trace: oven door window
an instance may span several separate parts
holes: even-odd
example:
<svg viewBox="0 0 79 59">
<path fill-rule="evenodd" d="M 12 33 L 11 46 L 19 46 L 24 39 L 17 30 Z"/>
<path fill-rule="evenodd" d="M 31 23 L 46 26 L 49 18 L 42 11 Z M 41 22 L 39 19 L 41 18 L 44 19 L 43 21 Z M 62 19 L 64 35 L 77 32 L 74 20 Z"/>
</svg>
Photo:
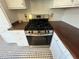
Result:
<svg viewBox="0 0 79 59">
<path fill-rule="evenodd" d="M 28 41 L 30 45 L 50 45 L 51 40 L 52 36 L 27 36 Z"/>
</svg>

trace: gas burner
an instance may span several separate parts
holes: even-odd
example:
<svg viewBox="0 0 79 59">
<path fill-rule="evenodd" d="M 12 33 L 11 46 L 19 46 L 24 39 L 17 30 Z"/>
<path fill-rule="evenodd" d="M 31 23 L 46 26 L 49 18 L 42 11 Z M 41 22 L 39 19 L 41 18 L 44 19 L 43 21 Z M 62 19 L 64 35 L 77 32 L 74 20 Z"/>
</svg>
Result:
<svg viewBox="0 0 79 59">
<path fill-rule="evenodd" d="M 30 30 L 39 30 L 37 31 L 46 30 L 52 30 L 53 29 L 49 22 L 48 23 L 48 19 L 32 19 L 34 20 L 30 20 L 29 22 L 25 27 L 25 31 Z"/>
</svg>

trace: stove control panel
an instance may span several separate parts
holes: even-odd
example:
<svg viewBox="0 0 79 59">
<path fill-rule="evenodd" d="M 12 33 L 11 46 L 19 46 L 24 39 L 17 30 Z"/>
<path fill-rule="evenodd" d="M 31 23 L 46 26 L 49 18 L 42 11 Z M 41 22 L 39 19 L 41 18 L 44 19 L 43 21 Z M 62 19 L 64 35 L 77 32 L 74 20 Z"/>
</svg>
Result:
<svg viewBox="0 0 79 59">
<path fill-rule="evenodd" d="M 40 30 L 42 31 L 36 30 L 28 30 L 24 32 L 26 33 L 25 34 L 28 36 L 45 36 L 52 35 L 53 34 L 53 30 Z"/>
</svg>

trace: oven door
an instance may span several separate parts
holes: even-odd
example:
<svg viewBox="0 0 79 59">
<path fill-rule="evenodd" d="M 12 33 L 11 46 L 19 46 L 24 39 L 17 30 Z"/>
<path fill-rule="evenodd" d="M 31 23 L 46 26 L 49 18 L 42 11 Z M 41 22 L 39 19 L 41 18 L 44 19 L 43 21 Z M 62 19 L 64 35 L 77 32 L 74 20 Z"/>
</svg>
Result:
<svg viewBox="0 0 79 59">
<path fill-rule="evenodd" d="M 27 36 L 27 39 L 29 43 L 29 45 L 50 45 L 51 40 L 52 36 L 52 35 L 48 36 Z"/>
</svg>

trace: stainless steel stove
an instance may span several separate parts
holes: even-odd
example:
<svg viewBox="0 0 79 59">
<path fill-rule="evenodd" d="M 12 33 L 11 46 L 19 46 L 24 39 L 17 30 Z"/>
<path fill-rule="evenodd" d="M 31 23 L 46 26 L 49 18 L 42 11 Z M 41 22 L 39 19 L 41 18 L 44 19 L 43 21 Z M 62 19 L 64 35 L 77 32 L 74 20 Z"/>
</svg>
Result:
<svg viewBox="0 0 79 59">
<path fill-rule="evenodd" d="M 51 25 L 49 24 L 48 19 L 33 19 L 29 21 L 29 22 L 25 27 L 25 32 L 26 36 L 28 39 L 29 44 L 32 45 L 47 45 L 51 43 L 48 41 L 51 41 L 51 38 L 53 34 L 53 29 Z"/>
</svg>

